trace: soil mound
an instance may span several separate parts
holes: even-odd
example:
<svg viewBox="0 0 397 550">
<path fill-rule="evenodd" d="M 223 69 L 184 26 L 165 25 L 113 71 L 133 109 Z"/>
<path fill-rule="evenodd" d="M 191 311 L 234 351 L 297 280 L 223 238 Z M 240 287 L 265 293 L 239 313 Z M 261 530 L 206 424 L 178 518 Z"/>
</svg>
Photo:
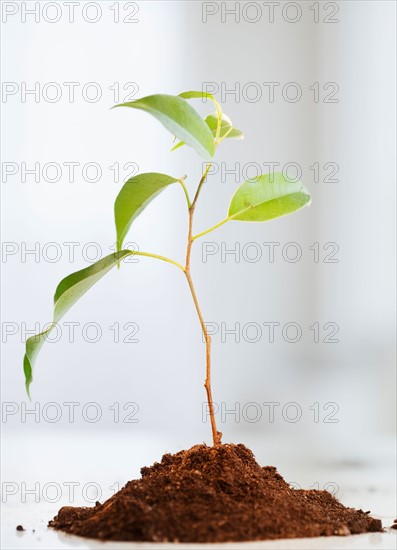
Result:
<svg viewBox="0 0 397 550">
<path fill-rule="evenodd" d="M 128 482 L 122 489 L 103 504 L 98 503 L 94 508 L 63 507 L 49 524 L 53 528 L 77 535 L 105 540 L 121 541 L 190 542 L 224 542 L 356 534 L 382 530 L 381 521 L 373 518 L 363 511 L 345 507 L 326 491 L 293 489 L 284 480 L 274 467 L 259 467 L 252 452 L 243 445 L 223 444 L 215 447 L 197 445 L 188 450 L 162 456 L 161 462 L 141 469 L 142 478 Z"/>
</svg>

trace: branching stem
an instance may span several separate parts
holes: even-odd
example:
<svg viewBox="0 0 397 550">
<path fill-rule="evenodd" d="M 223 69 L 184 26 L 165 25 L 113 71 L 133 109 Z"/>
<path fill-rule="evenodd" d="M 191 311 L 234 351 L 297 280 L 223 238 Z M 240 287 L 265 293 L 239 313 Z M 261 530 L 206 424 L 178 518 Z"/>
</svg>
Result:
<svg viewBox="0 0 397 550">
<path fill-rule="evenodd" d="M 208 229 L 192 237 L 193 241 L 209 233 L 228 222 L 230 218 L 227 218 L 225 219 Z"/>
<path fill-rule="evenodd" d="M 136 255 L 141 256 L 148 257 L 161 260 L 174 265 L 179 268 L 183 271 L 185 271 L 185 270 L 184 266 L 183 266 L 177 262 L 169 258 L 159 255 L 145 252 L 137 251 L 131 251 L 131 255 Z"/>
<path fill-rule="evenodd" d="M 213 445 L 220 445 L 221 441 L 222 433 L 217 430 L 211 385 L 211 338 L 208 333 L 198 301 L 190 270 L 191 250 L 195 238 L 202 236 L 200 234 L 193 238 L 193 222 L 195 207 L 203 185 L 210 169 L 212 163 L 208 163 L 200 180 L 193 202 L 190 202 L 188 192 L 182 178 L 179 180 L 184 191 L 187 201 L 189 217 L 188 222 L 188 232 L 185 267 L 177 262 L 169 258 L 155 254 L 138 251 L 131 252 L 132 255 L 136 255 L 158 259 L 174 265 L 183 271 L 186 277 L 188 284 L 199 320 L 205 342 L 206 350 L 206 372 L 204 384 L 206 392 L 210 418 L 212 434 Z M 222 225 L 226 220 L 217 225 Z"/>
<path fill-rule="evenodd" d="M 179 181 L 183 189 L 187 203 L 189 216 L 188 219 L 188 235 L 187 242 L 185 266 L 183 266 L 177 262 L 164 256 L 143 252 L 134 252 L 134 254 L 162 260 L 176 266 L 182 270 L 185 274 L 199 320 L 205 342 L 206 352 L 206 371 L 204 385 L 206 391 L 212 434 L 213 446 L 221 444 L 222 433 L 217 430 L 211 384 L 211 338 L 208 333 L 200 307 L 191 274 L 190 269 L 191 251 L 194 240 L 199 237 L 226 223 L 227 219 L 206 231 L 193 237 L 193 221 L 196 204 L 212 163 L 208 163 L 202 175 L 193 200 L 191 203 L 187 189 L 182 178 Z M 218 124 L 215 142 L 219 142 L 219 135 L 222 115 L 220 109 L 218 112 Z"/>
<path fill-rule="evenodd" d="M 242 215 L 246 213 L 254 207 L 250 204 L 249 206 L 237 212 L 236 214 L 229 216 L 208 229 L 192 237 L 193 241 L 211 232 L 220 227 L 229 221 L 236 219 L 237 217 L 241 217 Z"/>
<path fill-rule="evenodd" d="M 201 190 L 211 165 L 209 162 L 201 178 L 193 201 L 189 209 L 188 233 L 186 257 L 186 262 L 184 270 L 185 274 L 193 300 L 200 323 L 205 342 L 206 350 L 206 373 L 204 385 L 206 391 L 211 425 L 213 444 L 214 446 L 221 444 L 222 433 L 217 430 L 211 386 L 211 338 L 208 333 L 198 301 L 190 271 L 190 263 L 193 240 L 192 229 L 193 231 L 193 222 L 195 207 Z"/>
<path fill-rule="evenodd" d="M 188 191 L 183 180 L 183 178 L 182 177 L 179 181 L 183 189 L 186 199 L 188 207 L 189 209 L 191 205 L 191 202 L 189 196 Z"/>
</svg>

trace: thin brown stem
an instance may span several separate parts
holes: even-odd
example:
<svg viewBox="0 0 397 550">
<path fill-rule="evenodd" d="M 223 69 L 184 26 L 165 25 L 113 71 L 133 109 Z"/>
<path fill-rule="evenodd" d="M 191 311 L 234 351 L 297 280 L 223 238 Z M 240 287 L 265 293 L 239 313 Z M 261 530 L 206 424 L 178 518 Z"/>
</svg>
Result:
<svg viewBox="0 0 397 550">
<path fill-rule="evenodd" d="M 211 425 L 213 444 L 217 445 L 221 444 L 222 433 L 217 430 L 211 386 L 211 338 L 207 331 L 201 312 L 190 273 L 185 271 L 186 278 L 191 292 L 196 309 L 200 322 L 205 341 L 206 349 L 206 375 L 204 385 L 206 391 Z"/>
<path fill-rule="evenodd" d="M 205 181 L 209 170 L 211 166 L 211 163 L 208 163 L 204 172 L 201 178 L 195 195 L 193 200 L 192 205 L 194 207 L 197 201 L 203 185 Z"/>
<path fill-rule="evenodd" d="M 217 430 L 211 386 L 211 338 L 207 330 L 198 301 L 190 271 L 190 260 L 193 241 L 193 220 L 195 208 L 200 192 L 210 168 L 211 164 L 209 163 L 204 171 L 191 206 L 189 208 L 189 216 L 188 233 L 186 257 L 186 263 L 184 271 L 198 316 L 205 342 L 206 348 L 206 373 L 204 385 L 206 391 L 211 425 L 213 444 L 215 446 L 221 444 L 222 433 Z"/>
</svg>

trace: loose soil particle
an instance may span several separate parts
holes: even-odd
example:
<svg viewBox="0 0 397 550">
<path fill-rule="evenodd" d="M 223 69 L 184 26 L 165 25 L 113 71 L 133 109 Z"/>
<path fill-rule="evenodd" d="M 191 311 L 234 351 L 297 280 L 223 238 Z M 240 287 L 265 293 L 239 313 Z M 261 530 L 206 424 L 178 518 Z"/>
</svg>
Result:
<svg viewBox="0 0 397 550">
<path fill-rule="evenodd" d="M 272 466 L 260 467 L 249 449 L 242 445 L 223 444 L 213 447 L 199 445 L 173 455 L 165 453 L 160 463 L 141 469 L 142 478 L 128 482 L 122 489 L 103 504 L 98 503 L 92 508 L 63 507 L 49 524 L 53 528 L 77 535 L 105 540 L 124 541 L 182 542 L 187 543 L 224 542 L 356 534 L 383 530 L 381 521 L 373 518 L 363 511 L 344 507 L 327 491 L 292 489 Z"/>
</svg>

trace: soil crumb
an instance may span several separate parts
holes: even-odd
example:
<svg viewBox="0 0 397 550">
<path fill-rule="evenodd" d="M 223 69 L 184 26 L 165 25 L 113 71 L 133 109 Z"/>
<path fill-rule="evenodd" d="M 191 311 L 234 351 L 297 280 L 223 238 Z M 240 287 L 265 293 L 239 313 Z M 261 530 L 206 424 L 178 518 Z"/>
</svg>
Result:
<svg viewBox="0 0 397 550">
<path fill-rule="evenodd" d="M 95 507 L 63 507 L 49 524 L 53 528 L 77 535 L 104 540 L 200 543 L 265 540 L 270 539 L 345 535 L 382 531 L 381 521 L 373 518 L 363 511 L 344 507 L 328 491 L 294 489 L 288 485 L 274 467 L 260 467 L 251 451 L 243 445 L 222 444 L 214 447 L 197 445 L 188 450 L 162 456 L 161 462 L 141 469 L 141 479 L 128 482 L 121 490 L 101 505 L 98 501 Z"/>
</svg>

